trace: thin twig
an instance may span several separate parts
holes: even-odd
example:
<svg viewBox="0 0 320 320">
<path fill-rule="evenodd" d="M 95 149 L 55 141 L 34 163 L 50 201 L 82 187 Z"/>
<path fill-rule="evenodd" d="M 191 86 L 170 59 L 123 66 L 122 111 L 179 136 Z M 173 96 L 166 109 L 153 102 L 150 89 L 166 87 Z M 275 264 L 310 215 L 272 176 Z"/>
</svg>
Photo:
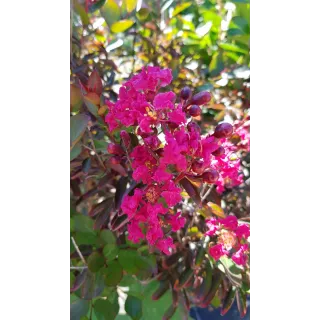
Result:
<svg viewBox="0 0 320 320">
<path fill-rule="evenodd" d="M 92 146 L 95 153 L 100 164 L 103 168 L 105 171 L 106 169 L 106 168 L 102 160 L 96 150 L 94 143 L 92 134 L 88 128 L 88 130 L 89 136 L 92 143 Z"/>
<path fill-rule="evenodd" d="M 202 197 L 207 186 L 207 183 L 204 183 L 202 189 L 200 193 L 200 197 Z"/>
<path fill-rule="evenodd" d="M 213 183 L 205 194 L 201 199 L 201 201 L 204 201 L 210 193 L 212 190 L 214 186 L 214 185 Z"/>
<path fill-rule="evenodd" d="M 87 269 L 87 266 L 80 267 L 76 267 L 72 266 L 71 268 L 70 266 L 70 270 L 83 270 Z"/>
<path fill-rule="evenodd" d="M 85 260 L 80 250 L 79 249 L 79 248 L 75 241 L 73 237 L 71 237 L 71 239 L 76 250 L 80 258 L 85 265 L 87 265 Z"/>
</svg>

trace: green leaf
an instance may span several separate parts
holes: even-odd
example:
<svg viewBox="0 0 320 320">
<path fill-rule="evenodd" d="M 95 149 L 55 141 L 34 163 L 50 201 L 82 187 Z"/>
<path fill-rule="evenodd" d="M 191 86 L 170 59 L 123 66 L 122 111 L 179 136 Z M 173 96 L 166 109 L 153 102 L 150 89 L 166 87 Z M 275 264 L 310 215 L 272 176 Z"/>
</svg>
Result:
<svg viewBox="0 0 320 320">
<path fill-rule="evenodd" d="M 140 270 L 139 269 L 136 265 L 135 261 L 137 257 L 138 253 L 136 251 L 130 250 L 120 250 L 118 257 L 118 260 L 121 265 L 126 272 L 130 274 L 134 274 L 138 272 Z"/>
<path fill-rule="evenodd" d="M 71 304 L 70 316 L 70 320 L 80 320 L 83 315 L 84 317 L 87 313 L 89 309 L 89 302 L 85 300 L 81 299 L 80 299 L 73 301 Z"/>
<path fill-rule="evenodd" d="M 100 299 L 94 302 L 94 311 L 98 319 L 113 320 L 115 319 L 119 311 L 119 306 L 117 302 L 116 303 L 112 303 L 108 300 L 104 300 Z"/>
<path fill-rule="evenodd" d="M 103 244 L 114 244 L 116 243 L 116 239 L 113 233 L 111 232 L 113 231 L 108 230 L 104 230 L 102 231 L 101 231 L 100 235 L 101 241 L 102 239 Z"/>
<path fill-rule="evenodd" d="M 123 269 L 119 263 L 120 262 L 114 261 L 113 261 L 109 263 L 107 268 L 104 268 L 102 272 L 104 273 L 105 277 L 105 284 L 108 286 L 115 286 L 119 284 L 122 278 L 123 274 Z"/>
<path fill-rule="evenodd" d="M 133 320 L 138 320 L 141 318 L 142 314 L 142 302 L 139 298 L 132 296 L 129 295 L 126 300 L 125 305 L 125 311 L 130 315 Z"/>
<path fill-rule="evenodd" d="M 229 30 L 228 28 L 227 35 L 231 37 L 234 36 L 239 36 L 244 35 L 244 32 L 242 30 L 235 28 L 230 28 Z"/>
<path fill-rule="evenodd" d="M 136 256 L 135 261 L 135 265 L 138 269 L 138 270 L 135 275 L 139 280 L 143 281 L 151 278 L 154 271 L 155 271 L 156 267 L 156 260 L 151 258 L 155 258 L 153 256 L 147 257 L 140 256 Z"/>
<path fill-rule="evenodd" d="M 88 123 L 90 119 L 87 115 L 83 114 L 78 114 L 76 115 L 71 117 L 70 120 L 70 135 L 71 143 L 72 149 L 78 141 L 79 141 L 86 129 Z"/>
<path fill-rule="evenodd" d="M 70 156 L 70 161 L 74 160 L 75 158 L 79 156 L 82 150 L 82 147 L 80 142 L 78 142 L 78 143 L 74 145 L 75 146 L 71 149 Z"/>
<path fill-rule="evenodd" d="M 250 34 L 250 30 L 248 22 L 246 19 L 240 16 L 236 16 L 232 18 L 232 22 L 237 25 L 240 29 L 241 30 L 246 34 Z"/>
<path fill-rule="evenodd" d="M 119 20 L 121 14 L 121 10 L 116 1 L 114 0 L 108 0 L 105 4 L 100 10 L 101 14 L 107 23 L 109 27 L 114 23 Z"/>
<path fill-rule="evenodd" d="M 231 259 L 225 256 L 224 256 L 220 258 L 220 261 L 223 267 L 222 269 L 219 264 L 218 267 L 218 268 L 226 274 L 232 284 L 232 285 L 240 287 L 242 283 L 242 269 L 235 264 Z"/>
<path fill-rule="evenodd" d="M 218 52 L 215 52 L 212 57 L 211 61 L 209 65 L 209 71 L 211 71 L 217 68 L 218 64 L 218 60 L 219 54 Z"/>
<path fill-rule="evenodd" d="M 191 6 L 192 2 L 185 2 L 185 3 L 177 5 L 174 10 L 172 14 L 172 17 L 174 17 L 186 9 Z"/>
<path fill-rule="evenodd" d="M 106 244 L 103 249 L 103 253 L 107 260 L 107 261 L 111 261 L 115 259 L 117 256 L 119 252 L 119 251 L 118 247 L 114 244 Z"/>
<path fill-rule="evenodd" d="M 86 216 L 79 214 L 74 216 L 74 229 L 76 232 L 80 232 L 87 233 L 95 234 L 95 232 L 93 229 L 93 225 L 94 223 L 92 219 L 87 216 Z"/>
<path fill-rule="evenodd" d="M 97 252 L 93 252 L 88 258 L 88 262 L 87 260 L 89 270 L 94 273 L 99 271 L 103 266 L 105 261 L 103 256 Z"/>
<path fill-rule="evenodd" d="M 126 5 L 126 8 L 129 13 L 133 11 L 136 7 L 137 3 L 137 0 L 124 0 Z"/>
<path fill-rule="evenodd" d="M 148 16 L 150 12 L 151 11 L 147 8 L 141 8 L 136 14 L 139 20 L 143 20 L 147 19 Z"/>
<path fill-rule="evenodd" d="M 119 21 L 112 24 L 111 27 L 111 31 L 115 33 L 118 33 L 123 32 L 130 28 L 135 22 L 132 20 L 128 19 L 124 19 L 124 20 Z"/>
<path fill-rule="evenodd" d="M 238 46 L 234 44 L 228 43 L 223 43 L 219 44 L 220 47 L 221 48 L 227 51 L 237 52 L 245 54 L 249 53 L 248 52 L 248 51 L 243 49 Z"/>
<path fill-rule="evenodd" d="M 81 19 L 82 24 L 85 26 L 89 24 L 89 20 L 87 12 L 85 10 L 84 6 L 79 3 L 76 1 L 75 0 L 74 5 L 75 10 L 80 17 Z"/>
<path fill-rule="evenodd" d="M 95 117 L 99 117 L 98 112 L 98 107 L 88 99 L 85 96 L 84 98 L 84 102 L 90 113 L 92 113 Z"/>
<path fill-rule="evenodd" d="M 155 301 L 152 300 L 152 294 L 159 286 L 159 281 L 151 281 L 149 284 L 143 287 L 142 292 L 143 296 L 142 301 L 143 305 L 142 307 L 143 319 L 162 320 L 165 311 L 169 308 L 172 303 L 172 293 L 169 289 L 159 300 Z M 183 309 L 178 309 L 172 317 L 171 320 L 192 319 L 187 314 L 183 313 Z M 130 287 L 129 293 L 130 295 L 131 285 Z"/>
</svg>

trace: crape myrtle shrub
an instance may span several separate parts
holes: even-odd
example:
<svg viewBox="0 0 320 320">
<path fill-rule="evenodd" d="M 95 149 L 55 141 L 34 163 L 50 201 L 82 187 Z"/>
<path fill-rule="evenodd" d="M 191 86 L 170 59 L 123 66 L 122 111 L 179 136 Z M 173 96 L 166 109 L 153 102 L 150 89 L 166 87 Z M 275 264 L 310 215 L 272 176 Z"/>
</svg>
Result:
<svg viewBox="0 0 320 320">
<path fill-rule="evenodd" d="M 249 62 L 249 5 L 244 0 L 233 3 L 209 1 L 152 1 L 148 2 L 124 1 L 74 1 L 71 8 L 71 97 L 70 101 L 71 177 L 71 319 L 78 319 L 187 319 L 190 306 L 221 308 L 221 314 L 226 314 L 235 300 L 241 316 L 246 314 L 246 297 L 249 292 L 250 229 L 249 224 L 250 131 Z"/>
</svg>

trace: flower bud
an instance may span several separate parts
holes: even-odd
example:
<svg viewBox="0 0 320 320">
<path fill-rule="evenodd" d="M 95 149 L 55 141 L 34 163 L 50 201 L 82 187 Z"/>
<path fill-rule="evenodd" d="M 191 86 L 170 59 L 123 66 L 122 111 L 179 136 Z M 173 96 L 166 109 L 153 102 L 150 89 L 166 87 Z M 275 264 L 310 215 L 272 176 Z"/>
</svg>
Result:
<svg viewBox="0 0 320 320">
<path fill-rule="evenodd" d="M 192 171 L 198 174 L 202 174 L 205 169 L 205 166 L 203 161 L 199 160 L 195 160 L 192 164 Z"/>
<path fill-rule="evenodd" d="M 124 152 L 120 145 L 119 144 L 109 143 L 107 147 L 107 149 L 108 153 L 116 155 L 123 155 L 124 153 Z"/>
<path fill-rule="evenodd" d="M 206 172 L 202 175 L 203 182 L 206 182 L 210 184 L 214 183 L 219 179 L 219 175 L 217 171 L 215 170 L 211 170 Z"/>
<path fill-rule="evenodd" d="M 179 127 L 179 124 L 177 124 L 173 122 L 169 122 L 168 125 L 168 127 L 172 130 L 174 130 Z"/>
<path fill-rule="evenodd" d="M 131 140 L 129 135 L 127 131 L 123 130 L 120 132 L 120 136 L 126 148 L 128 148 L 130 146 Z"/>
<path fill-rule="evenodd" d="M 201 113 L 201 108 L 197 105 L 193 105 L 189 108 L 188 112 L 192 117 L 196 117 L 200 115 Z"/>
<path fill-rule="evenodd" d="M 225 151 L 225 150 L 221 145 L 219 148 L 212 153 L 212 155 L 216 156 L 220 156 L 224 155 Z"/>
<path fill-rule="evenodd" d="M 164 155 L 164 148 L 160 148 L 156 150 L 156 152 L 159 157 L 163 157 Z"/>
<path fill-rule="evenodd" d="M 119 164 L 120 164 L 121 160 L 121 157 L 117 155 L 113 156 L 112 156 L 109 161 L 110 163 L 114 165 Z"/>
<path fill-rule="evenodd" d="M 202 91 L 193 96 L 190 103 L 192 104 L 199 105 L 197 106 L 202 105 L 208 103 L 212 98 L 212 94 L 207 91 Z"/>
<path fill-rule="evenodd" d="M 192 92 L 190 88 L 186 86 L 186 87 L 183 88 L 180 93 L 180 98 L 183 100 L 187 100 L 191 97 L 192 93 Z"/>
<path fill-rule="evenodd" d="M 187 126 L 188 131 L 191 132 L 196 131 L 200 133 L 201 131 L 201 127 L 200 129 L 199 125 L 192 121 L 188 123 Z"/>
<path fill-rule="evenodd" d="M 221 123 L 216 127 L 213 135 L 217 138 L 226 138 L 231 136 L 233 132 L 233 126 L 231 124 L 227 123 Z"/>
</svg>

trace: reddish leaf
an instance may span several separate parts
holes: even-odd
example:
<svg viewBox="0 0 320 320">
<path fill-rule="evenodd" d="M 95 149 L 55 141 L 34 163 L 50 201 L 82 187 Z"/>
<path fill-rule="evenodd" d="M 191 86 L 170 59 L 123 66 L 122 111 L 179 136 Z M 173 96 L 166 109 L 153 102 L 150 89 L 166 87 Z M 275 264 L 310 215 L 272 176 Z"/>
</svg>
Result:
<svg viewBox="0 0 320 320">
<path fill-rule="evenodd" d="M 71 289 L 71 292 L 73 292 L 79 289 L 83 284 L 86 278 L 87 272 L 88 272 L 87 269 L 86 269 L 82 270 L 82 271 L 79 275 L 78 274 L 73 285 Z"/>
<path fill-rule="evenodd" d="M 88 81 L 87 88 L 88 88 L 90 92 L 94 92 L 95 93 L 99 96 L 102 94 L 103 90 L 102 80 L 101 79 L 97 71 L 96 70 L 91 73 L 91 74 Z"/>
</svg>

